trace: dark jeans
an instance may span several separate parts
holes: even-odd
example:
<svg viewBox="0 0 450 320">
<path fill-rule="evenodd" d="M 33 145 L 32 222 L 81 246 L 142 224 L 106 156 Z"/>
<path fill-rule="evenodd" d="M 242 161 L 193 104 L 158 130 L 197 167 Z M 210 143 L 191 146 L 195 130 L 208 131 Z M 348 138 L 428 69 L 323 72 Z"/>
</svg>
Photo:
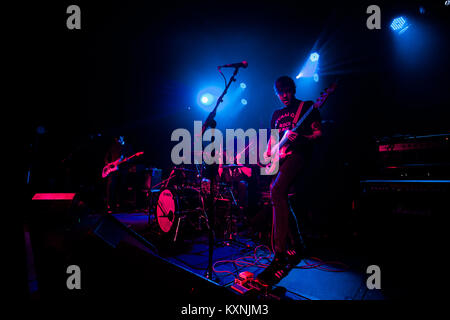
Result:
<svg viewBox="0 0 450 320">
<path fill-rule="evenodd" d="M 109 174 L 111 175 L 107 177 L 106 190 L 106 203 L 108 208 L 112 208 L 116 206 L 117 202 L 117 182 L 118 178 L 116 172 Z"/>
<path fill-rule="evenodd" d="M 300 233 L 296 217 L 290 205 L 288 196 L 291 188 L 294 184 L 297 178 L 305 168 L 307 164 L 307 158 L 299 154 L 291 154 L 280 165 L 279 171 L 272 181 L 270 190 L 271 192 L 271 199 L 273 207 L 273 243 L 275 252 L 280 253 L 285 252 L 287 249 L 286 245 L 288 240 L 291 247 L 296 246 L 304 246 L 303 240 Z"/>
<path fill-rule="evenodd" d="M 119 169 L 119 171 L 113 172 L 107 177 L 106 188 L 106 203 L 108 207 L 113 208 L 118 205 L 122 205 L 125 196 L 127 185 L 127 175 L 128 173 L 126 169 Z"/>
</svg>

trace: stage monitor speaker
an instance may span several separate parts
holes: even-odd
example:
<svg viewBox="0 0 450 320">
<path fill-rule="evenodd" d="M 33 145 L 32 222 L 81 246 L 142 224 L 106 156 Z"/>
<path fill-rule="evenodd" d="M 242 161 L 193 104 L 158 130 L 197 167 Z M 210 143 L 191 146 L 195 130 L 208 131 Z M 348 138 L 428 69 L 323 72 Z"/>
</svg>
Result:
<svg viewBox="0 0 450 320">
<path fill-rule="evenodd" d="M 124 242 L 128 243 L 136 247 L 141 248 L 145 251 L 149 248 L 152 253 L 157 253 L 157 248 L 151 243 L 146 239 L 125 225 L 112 215 L 103 215 L 97 222 L 93 229 L 93 233 L 112 247 L 115 248 L 121 243 Z"/>
<path fill-rule="evenodd" d="M 37 281 L 40 294 L 44 296 L 52 296 L 52 292 L 64 292 L 66 276 L 65 271 L 69 249 L 73 242 L 72 238 L 74 233 L 71 231 L 78 221 L 80 216 L 82 206 L 79 197 L 76 193 L 36 193 L 32 198 L 30 210 L 27 210 L 25 219 L 26 231 L 26 235 L 29 240 L 27 244 L 28 262 L 33 261 L 32 266 L 37 277 Z"/>
<path fill-rule="evenodd" d="M 81 209 L 79 197 L 76 193 L 36 193 L 32 198 L 32 210 L 28 214 L 27 221 L 33 225 L 38 225 L 51 228 L 57 226 L 66 226 L 76 221 L 78 218 Z"/>
</svg>

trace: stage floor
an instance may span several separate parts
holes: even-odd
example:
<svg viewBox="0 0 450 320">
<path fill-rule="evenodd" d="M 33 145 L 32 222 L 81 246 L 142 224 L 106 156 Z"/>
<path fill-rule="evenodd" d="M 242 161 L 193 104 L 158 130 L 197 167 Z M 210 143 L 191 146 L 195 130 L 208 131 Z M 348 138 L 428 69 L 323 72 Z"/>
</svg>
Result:
<svg viewBox="0 0 450 320">
<path fill-rule="evenodd" d="M 359 256 L 350 256 L 346 253 L 322 248 L 315 251 L 315 257 L 305 258 L 281 280 L 274 288 L 284 293 L 284 298 L 292 300 L 384 300 L 383 290 L 369 290 L 366 285 L 367 278 L 366 269 L 368 265 Z M 244 237 L 239 234 L 236 242 L 215 241 L 213 260 L 214 273 L 212 280 L 221 286 L 229 288 L 234 282 L 235 277 L 242 271 L 252 272 L 255 276 L 263 270 L 261 266 L 255 265 L 255 257 L 260 258 L 259 263 L 269 264 L 273 255 L 269 256 L 269 248 L 256 241 Z M 182 244 L 169 251 L 159 252 L 162 258 L 174 265 L 189 271 L 201 277 L 205 277 L 208 264 L 208 240 L 206 232 L 191 239 L 183 239 Z M 149 230 L 148 213 L 118 213 L 112 215 L 119 221 L 148 240 L 149 242 L 154 243 L 154 238 Z M 320 267 L 310 267 L 315 265 Z"/>
</svg>

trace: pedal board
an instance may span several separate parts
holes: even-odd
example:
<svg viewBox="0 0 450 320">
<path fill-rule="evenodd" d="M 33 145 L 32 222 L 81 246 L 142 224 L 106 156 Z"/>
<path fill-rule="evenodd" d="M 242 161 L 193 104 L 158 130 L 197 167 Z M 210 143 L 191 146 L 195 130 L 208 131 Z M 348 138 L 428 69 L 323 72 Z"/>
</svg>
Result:
<svg viewBox="0 0 450 320">
<path fill-rule="evenodd" d="M 266 284 L 264 284 L 256 280 L 252 280 L 248 282 L 248 286 L 260 294 L 266 296 L 271 292 L 272 287 Z"/>
<path fill-rule="evenodd" d="M 248 293 L 249 291 L 253 291 L 254 293 L 259 294 L 266 296 L 271 292 L 271 286 L 262 283 L 254 279 L 253 273 L 246 271 L 243 272 L 242 271 L 236 279 L 235 277 L 235 283 L 230 287 L 234 290 L 243 295 Z"/>
</svg>

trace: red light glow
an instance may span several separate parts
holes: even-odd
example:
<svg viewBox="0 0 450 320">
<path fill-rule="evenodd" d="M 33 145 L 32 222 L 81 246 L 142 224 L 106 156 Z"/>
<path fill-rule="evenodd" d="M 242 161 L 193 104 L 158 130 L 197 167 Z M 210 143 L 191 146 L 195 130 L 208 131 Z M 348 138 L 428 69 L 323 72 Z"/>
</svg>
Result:
<svg viewBox="0 0 450 320">
<path fill-rule="evenodd" d="M 77 193 L 38 193 L 33 196 L 32 200 L 73 200 L 76 194 Z"/>
</svg>

